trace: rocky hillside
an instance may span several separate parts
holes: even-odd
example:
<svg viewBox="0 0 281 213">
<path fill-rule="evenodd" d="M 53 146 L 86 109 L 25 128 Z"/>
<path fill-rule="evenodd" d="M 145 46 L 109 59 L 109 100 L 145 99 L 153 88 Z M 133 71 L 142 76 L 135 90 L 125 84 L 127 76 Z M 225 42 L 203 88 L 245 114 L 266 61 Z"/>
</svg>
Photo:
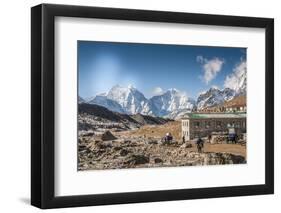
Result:
<svg viewBox="0 0 281 213">
<path fill-rule="evenodd" d="M 245 95 L 242 95 L 238 96 L 229 101 L 225 102 L 223 105 L 224 107 L 228 107 L 241 106 L 245 106 L 246 104 L 246 97 Z"/>
<path fill-rule="evenodd" d="M 115 112 L 124 113 L 125 113 L 125 111 L 119 103 L 113 100 L 107 98 L 104 94 L 101 94 L 94 97 L 94 98 L 89 100 L 87 103 L 90 104 L 97 105 L 105 107 L 110 110 Z"/>
<path fill-rule="evenodd" d="M 78 114 L 79 130 L 83 130 L 87 131 L 91 129 L 94 131 L 98 129 L 102 130 L 104 128 L 115 128 L 115 130 L 122 130 L 138 128 L 146 124 L 151 124 L 156 125 L 163 124 L 171 120 L 167 119 L 145 115 L 140 114 L 130 115 L 111 111 L 104 107 L 98 105 L 92 104 L 81 103 L 78 107 Z"/>
<path fill-rule="evenodd" d="M 152 124 L 153 125 L 158 124 L 156 125 L 160 124 L 164 124 L 168 122 L 169 121 L 171 121 L 171 119 L 165 119 L 160 117 L 156 117 L 145 115 L 143 115 L 139 113 L 138 114 L 132 115 L 129 116 L 136 121 L 138 121 L 136 122 L 142 125 Z"/>
<path fill-rule="evenodd" d="M 78 103 L 81 104 L 79 103 L 84 103 L 86 101 L 84 99 L 79 96 L 78 99 Z"/>
</svg>

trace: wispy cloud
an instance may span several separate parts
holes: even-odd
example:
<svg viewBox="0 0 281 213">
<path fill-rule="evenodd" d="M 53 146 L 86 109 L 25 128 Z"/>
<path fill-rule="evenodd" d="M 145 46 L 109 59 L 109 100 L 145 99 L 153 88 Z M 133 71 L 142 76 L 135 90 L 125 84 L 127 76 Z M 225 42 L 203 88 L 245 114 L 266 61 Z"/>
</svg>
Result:
<svg viewBox="0 0 281 213">
<path fill-rule="evenodd" d="M 224 82 L 224 87 L 227 88 L 234 89 L 232 90 L 237 90 L 239 88 L 240 82 L 241 77 L 246 73 L 247 65 L 247 64 L 245 60 L 241 60 L 241 62 L 237 64 L 234 68 L 232 73 L 230 75 L 226 76 L 226 78 Z"/>
<path fill-rule="evenodd" d="M 196 57 L 196 61 L 199 63 L 203 63 L 204 61 L 204 60 L 203 56 L 200 55 Z"/>
<path fill-rule="evenodd" d="M 164 91 L 161 87 L 155 87 L 154 89 L 153 87 L 152 94 L 153 96 L 160 95 L 161 95 L 165 92 Z"/>
<path fill-rule="evenodd" d="M 204 83 L 209 84 L 217 75 L 221 70 L 224 63 L 225 63 L 224 60 L 216 57 L 209 60 L 207 58 L 203 58 L 205 57 L 199 55 L 199 56 L 196 57 L 196 61 L 201 64 L 203 72 L 203 76 L 200 76 Z"/>
<path fill-rule="evenodd" d="M 216 89 L 220 90 L 218 89 L 220 89 L 219 86 L 215 85 L 212 85 L 211 88 Z"/>
</svg>

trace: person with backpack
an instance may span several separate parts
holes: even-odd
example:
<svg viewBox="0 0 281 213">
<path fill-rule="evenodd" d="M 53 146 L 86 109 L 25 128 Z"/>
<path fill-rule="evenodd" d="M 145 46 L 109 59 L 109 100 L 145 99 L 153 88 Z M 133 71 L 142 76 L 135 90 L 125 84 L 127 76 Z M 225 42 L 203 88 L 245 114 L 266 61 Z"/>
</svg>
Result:
<svg viewBox="0 0 281 213">
<path fill-rule="evenodd" d="M 210 133 L 208 136 L 208 142 L 211 143 L 212 135 Z"/>
<path fill-rule="evenodd" d="M 202 153 L 202 150 L 204 146 L 204 141 L 200 138 L 202 137 L 199 137 L 196 142 L 197 146 L 198 153 Z"/>
</svg>

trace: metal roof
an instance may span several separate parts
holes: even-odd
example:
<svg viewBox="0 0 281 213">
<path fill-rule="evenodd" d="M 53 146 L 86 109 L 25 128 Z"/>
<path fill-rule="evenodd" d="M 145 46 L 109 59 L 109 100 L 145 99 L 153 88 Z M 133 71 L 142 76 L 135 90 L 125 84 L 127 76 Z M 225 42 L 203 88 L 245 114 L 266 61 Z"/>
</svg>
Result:
<svg viewBox="0 0 281 213">
<path fill-rule="evenodd" d="M 189 113 L 185 115 L 182 119 L 200 119 L 217 118 L 246 118 L 246 113 Z"/>
</svg>

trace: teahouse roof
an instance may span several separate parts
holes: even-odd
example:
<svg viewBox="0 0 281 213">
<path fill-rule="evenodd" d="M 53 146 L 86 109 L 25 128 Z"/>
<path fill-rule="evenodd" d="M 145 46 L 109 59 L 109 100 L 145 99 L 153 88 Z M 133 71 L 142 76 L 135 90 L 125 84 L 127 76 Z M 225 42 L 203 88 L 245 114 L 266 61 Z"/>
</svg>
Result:
<svg viewBox="0 0 281 213">
<path fill-rule="evenodd" d="M 182 119 L 182 120 L 191 119 L 203 119 L 220 118 L 246 118 L 246 113 L 187 113 Z"/>
</svg>

